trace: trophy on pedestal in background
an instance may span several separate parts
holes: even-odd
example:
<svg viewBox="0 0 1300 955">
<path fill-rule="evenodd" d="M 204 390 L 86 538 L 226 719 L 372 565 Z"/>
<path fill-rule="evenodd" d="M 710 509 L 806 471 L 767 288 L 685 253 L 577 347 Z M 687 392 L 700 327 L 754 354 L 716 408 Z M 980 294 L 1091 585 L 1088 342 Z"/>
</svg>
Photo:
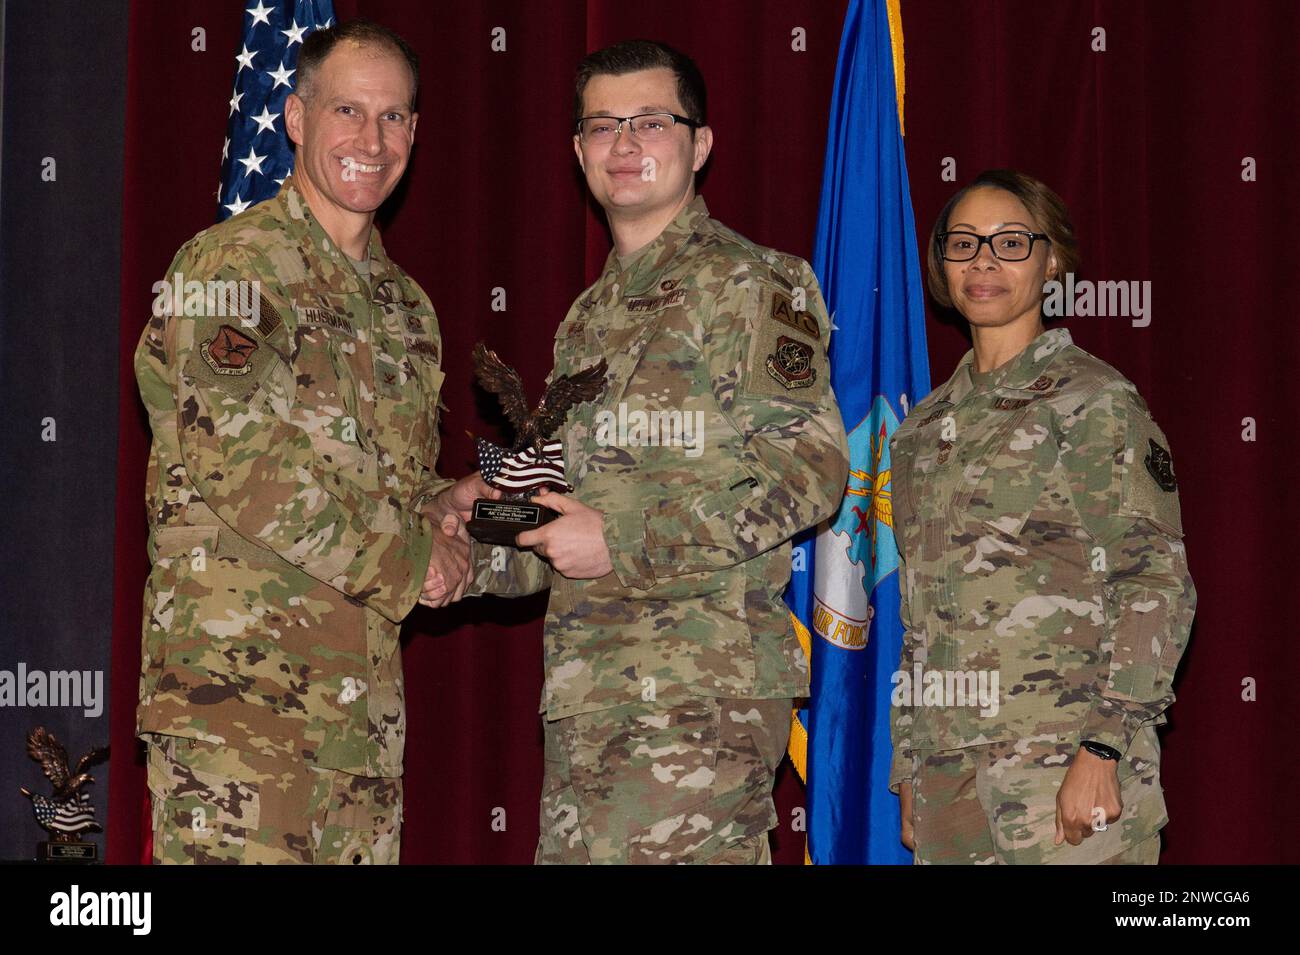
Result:
<svg viewBox="0 0 1300 955">
<path fill-rule="evenodd" d="M 467 529 L 480 542 L 513 546 L 517 534 L 539 527 L 555 517 L 555 512 L 529 500 L 544 488 L 563 494 L 573 490 L 565 478 L 562 442 L 552 439 L 573 406 L 598 398 L 604 391 L 607 366 L 604 359 L 589 369 L 552 380 L 534 411 L 529 411 L 521 377 L 481 342 L 472 350 L 476 378 L 487 391 L 497 395 L 516 435 L 513 448 L 506 450 L 480 438 L 476 441 L 481 477 L 490 485 L 505 492 L 501 500 L 477 499 Z"/>
<path fill-rule="evenodd" d="M 43 862 L 95 862 L 99 856 L 97 844 L 77 838 L 82 832 L 103 830 L 94 818 L 94 809 L 83 787 L 95 780 L 85 769 L 107 757 L 108 747 L 94 749 L 78 760 L 74 771 L 69 770 L 67 750 L 45 727 L 37 727 L 27 737 L 27 751 L 30 757 L 40 763 L 43 771 L 54 787 L 52 796 L 36 794 L 23 787 L 19 790 L 31 800 L 38 823 L 54 837 L 51 841 L 38 843 L 37 860 Z"/>
</svg>

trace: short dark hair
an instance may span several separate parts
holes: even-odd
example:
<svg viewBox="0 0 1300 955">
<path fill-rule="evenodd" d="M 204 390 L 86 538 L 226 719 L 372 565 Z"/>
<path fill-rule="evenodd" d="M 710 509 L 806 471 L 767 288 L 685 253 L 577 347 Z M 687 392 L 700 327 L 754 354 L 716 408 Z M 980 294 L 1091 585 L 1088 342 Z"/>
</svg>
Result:
<svg viewBox="0 0 1300 955">
<path fill-rule="evenodd" d="M 363 18 L 356 18 L 327 28 L 314 30 L 304 40 L 298 57 L 295 93 L 305 101 L 313 94 L 312 87 L 317 70 L 339 42 L 348 41 L 363 47 L 375 48 L 404 59 L 412 74 L 412 88 L 409 107 L 414 111 L 419 85 L 419 73 L 418 56 L 401 36 L 384 26 Z"/>
<path fill-rule="evenodd" d="M 584 91 L 591 78 L 600 75 L 622 75 L 647 69 L 666 68 L 673 72 L 677 81 L 677 95 L 686 116 L 700 125 L 707 124 L 707 93 L 704 80 L 697 66 L 689 56 L 661 42 L 646 40 L 629 40 L 620 42 L 588 54 L 579 64 L 575 81 L 574 125 L 582 118 Z"/>
<path fill-rule="evenodd" d="M 996 188 L 1008 192 L 1022 202 L 1041 230 L 1048 235 L 1057 264 L 1057 279 L 1063 281 L 1066 273 L 1077 272 L 1081 260 L 1076 238 L 1067 207 L 1061 197 L 1043 182 L 1022 172 L 1004 169 L 982 171 L 974 180 L 951 197 L 940 213 L 931 232 L 927 256 L 928 285 L 933 297 L 941 306 L 952 307 L 952 301 L 938 242 L 939 235 L 947 230 L 952 210 L 969 191 L 978 188 Z"/>
</svg>

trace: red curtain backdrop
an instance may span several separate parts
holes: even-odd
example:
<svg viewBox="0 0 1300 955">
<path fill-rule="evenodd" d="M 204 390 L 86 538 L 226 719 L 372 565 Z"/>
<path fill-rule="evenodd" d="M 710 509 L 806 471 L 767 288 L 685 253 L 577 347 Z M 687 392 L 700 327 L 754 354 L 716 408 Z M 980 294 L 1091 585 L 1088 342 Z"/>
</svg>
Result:
<svg viewBox="0 0 1300 955">
<path fill-rule="evenodd" d="M 1059 190 L 1073 212 L 1084 255 L 1082 278 L 1152 282 L 1151 324 L 1137 328 L 1124 318 L 1067 319 L 1076 341 L 1133 378 L 1168 435 L 1174 454 L 1200 611 L 1165 740 L 1164 782 L 1170 814 L 1164 862 L 1275 862 L 1294 857 L 1295 829 L 1285 796 L 1295 793 L 1295 754 L 1282 712 L 1298 641 L 1271 602 L 1289 594 L 1285 561 L 1297 521 L 1290 414 L 1300 403 L 1290 366 L 1300 354 L 1300 337 L 1286 315 L 1265 322 L 1262 307 L 1282 282 L 1296 208 L 1296 67 L 1300 17 L 1292 4 L 1065 3 L 904 1 L 907 156 L 921 242 L 950 193 L 985 167 L 1019 167 Z M 549 369 L 553 328 L 603 263 L 610 242 L 576 168 L 569 137 L 573 70 L 583 53 L 622 38 L 660 38 L 694 55 L 708 80 L 716 150 L 700 187 L 714 215 L 754 240 L 811 258 L 829 103 L 845 2 L 417 3 L 335 0 L 338 16 L 366 15 L 402 33 L 422 57 L 420 118 L 410 172 L 380 219 L 388 250 L 428 291 L 439 314 L 448 359 L 441 473 L 458 476 L 473 466 L 471 432 L 491 434 L 491 404 L 473 388 L 468 351 L 483 339 L 519 369 L 534 393 Z M 149 435 L 131 370 L 131 354 L 148 314 L 151 290 L 180 244 L 213 221 L 220 155 L 241 25 L 238 7 L 193 2 L 132 5 L 123 196 L 121 411 L 112 713 L 114 750 L 107 857 L 125 863 L 142 857 L 143 769 L 133 739 L 146 530 L 142 490 Z M 408 619 L 403 647 L 409 704 L 403 862 L 526 863 L 533 857 L 541 770 L 541 596 L 522 601 L 467 601 L 446 612 L 417 608 Z M 928 322 L 933 381 L 943 381 L 968 345 L 960 321 L 931 307 Z M 804 836 L 791 825 L 803 791 L 787 764 L 778 787 L 777 862 L 801 862 Z M 506 289 L 507 311 L 490 310 L 495 288 Z M 206 53 L 190 48 L 196 27 L 206 29 Z M 1258 680 L 1258 701 L 1242 701 L 1247 679 Z M 1257 181 L 1241 179 L 1246 156 L 1257 163 Z M 1257 440 L 1243 441 L 1243 418 L 1255 419 Z M 505 29 L 506 51 L 490 46 L 497 27 Z M 795 30 L 805 31 L 806 51 L 791 49 Z"/>
</svg>

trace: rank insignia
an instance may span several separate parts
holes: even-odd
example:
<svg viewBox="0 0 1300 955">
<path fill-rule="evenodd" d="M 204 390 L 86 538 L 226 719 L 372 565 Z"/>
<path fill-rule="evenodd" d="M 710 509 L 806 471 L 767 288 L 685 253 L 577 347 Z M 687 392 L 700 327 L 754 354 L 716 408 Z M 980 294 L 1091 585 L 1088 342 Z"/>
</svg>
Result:
<svg viewBox="0 0 1300 955">
<path fill-rule="evenodd" d="M 784 336 L 778 336 L 775 352 L 766 359 L 766 368 L 770 376 L 787 389 L 798 389 L 812 386 L 816 378 L 816 370 L 812 367 L 813 349 L 809 344 Z"/>
<path fill-rule="evenodd" d="M 1153 439 L 1149 439 L 1150 450 L 1144 460 L 1147 469 L 1162 490 L 1168 492 L 1173 492 L 1177 490 L 1177 481 L 1173 472 L 1171 454 Z"/>
<path fill-rule="evenodd" d="M 230 325 L 222 324 L 214 338 L 203 341 L 200 346 L 200 353 L 205 361 L 217 374 L 228 375 L 246 375 L 252 370 L 251 359 L 252 353 L 259 347 L 255 341 Z"/>
</svg>

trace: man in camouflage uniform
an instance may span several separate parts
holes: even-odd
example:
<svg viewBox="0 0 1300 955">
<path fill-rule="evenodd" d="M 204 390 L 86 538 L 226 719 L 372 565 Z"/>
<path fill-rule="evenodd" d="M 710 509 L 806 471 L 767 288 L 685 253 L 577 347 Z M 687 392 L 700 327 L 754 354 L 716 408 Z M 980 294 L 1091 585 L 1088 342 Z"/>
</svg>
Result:
<svg viewBox="0 0 1300 955">
<path fill-rule="evenodd" d="M 469 558 L 451 515 L 478 491 L 470 478 L 454 486 L 433 472 L 439 449 L 436 413 L 442 377 L 438 322 L 426 294 L 385 253 L 372 217 L 405 170 L 415 123 L 416 63 L 405 44 L 382 27 L 344 24 L 309 36 L 301 52 L 298 89 L 286 106 L 287 127 L 297 146 L 297 170 L 274 197 L 192 238 L 173 260 L 135 354 L 136 373 L 153 432 L 147 491 L 151 569 L 144 598 L 143 653 L 137 732 L 147 741 L 155 862 L 397 862 L 405 719 L 399 649 L 399 625 L 418 600 L 436 607 L 460 595 Z M 246 283 L 240 309 L 231 311 L 225 283 Z"/>
<path fill-rule="evenodd" d="M 591 190 L 608 215 L 616 244 L 598 281 L 578 298 L 556 333 L 554 378 L 608 362 L 603 396 L 572 410 L 562 433 L 571 496 L 544 494 L 537 498 L 562 516 L 516 540 L 523 550 L 474 544 L 475 591 L 514 595 L 551 587 L 545 630 L 544 730 L 546 766 L 536 861 L 544 863 L 769 862 L 768 830 L 777 823 L 771 788 L 789 736 L 792 700 L 808 693 L 808 667 L 781 598 L 791 573 L 791 537 L 834 512 L 848 477 L 846 437 L 829 381 L 826 356 L 830 325 L 815 277 L 805 261 L 753 244 L 710 217 L 693 184 L 713 139 L 704 122 L 704 86 L 691 60 L 659 44 L 633 41 L 592 54 L 578 70 L 577 109 L 583 118 L 574 141 Z"/>
<path fill-rule="evenodd" d="M 913 408 L 891 440 L 893 516 L 899 540 L 904 636 L 900 673 L 997 673 L 998 705 L 982 707 L 964 684 L 965 704 L 915 690 L 896 696 L 892 727 L 894 750 L 891 790 L 910 785 L 917 863 L 1155 863 L 1159 850 L 1159 829 L 1168 821 L 1159 778 L 1157 727 L 1165 722 L 1174 672 L 1186 645 L 1195 606 L 1168 443 L 1132 384 L 1114 369 L 1075 346 L 1067 329 L 1044 331 L 1016 358 L 986 373 L 977 373 L 969 351 L 950 380 Z M 1066 770 L 1080 757 L 1081 740 L 1113 752 L 1123 811 L 1118 820 L 1099 820 L 1082 839 L 1057 837 L 1057 800 Z"/>
</svg>

